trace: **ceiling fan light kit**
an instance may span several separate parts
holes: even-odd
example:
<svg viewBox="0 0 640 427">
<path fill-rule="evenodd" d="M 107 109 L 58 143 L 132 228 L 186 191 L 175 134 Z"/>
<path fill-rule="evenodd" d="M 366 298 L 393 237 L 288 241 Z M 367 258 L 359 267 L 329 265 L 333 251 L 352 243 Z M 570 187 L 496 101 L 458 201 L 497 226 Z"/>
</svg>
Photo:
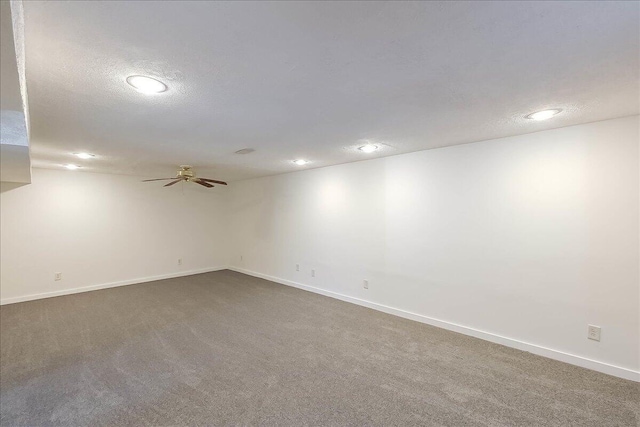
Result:
<svg viewBox="0 0 640 427">
<path fill-rule="evenodd" d="M 187 165 L 182 165 L 178 171 L 176 176 L 171 178 L 162 178 L 143 180 L 142 182 L 156 181 L 167 180 L 172 180 L 168 183 L 163 186 L 166 187 L 171 186 L 177 183 L 182 181 L 189 182 L 193 182 L 211 189 L 215 186 L 212 184 L 227 185 L 227 183 L 223 181 L 215 180 L 207 178 L 203 178 L 197 177 L 193 171 L 191 166 Z"/>
</svg>

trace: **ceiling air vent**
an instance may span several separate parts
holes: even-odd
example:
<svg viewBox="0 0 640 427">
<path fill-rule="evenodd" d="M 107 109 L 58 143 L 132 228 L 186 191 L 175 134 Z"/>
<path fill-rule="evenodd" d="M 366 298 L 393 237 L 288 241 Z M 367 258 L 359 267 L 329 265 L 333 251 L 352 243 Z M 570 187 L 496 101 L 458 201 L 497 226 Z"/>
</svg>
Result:
<svg viewBox="0 0 640 427">
<path fill-rule="evenodd" d="M 235 152 L 235 154 L 239 154 L 243 155 L 245 154 L 249 154 L 255 151 L 255 149 L 249 148 L 243 148 L 245 149 L 241 149 Z"/>
</svg>

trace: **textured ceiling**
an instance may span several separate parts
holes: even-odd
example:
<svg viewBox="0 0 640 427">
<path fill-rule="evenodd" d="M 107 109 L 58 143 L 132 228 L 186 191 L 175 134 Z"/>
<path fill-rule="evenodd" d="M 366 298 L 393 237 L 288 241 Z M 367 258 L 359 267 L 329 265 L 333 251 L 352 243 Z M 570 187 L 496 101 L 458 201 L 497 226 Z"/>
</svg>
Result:
<svg viewBox="0 0 640 427">
<path fill-rule="evenodd" d="M 61 163 L 76 162 L 89 171 L 170 177 L 177 164 L 193 164 L 201 175 L 233 180 L 299 170 L 290 160 L 307 157 L 310 168 L 519 134 L 639 113 L 640 5 L 636 2 L 259 2 L 200 2 L 30 1 L 24 3 L 28 86 L 30 106 L 33 166 L 58 168 Z M 135 92 L 124 80 L 131 74 L 151 75 L 170 86 L 166 93 L 148 96 Z M 523 119 L 527 113 L 550 107 L 562 108 L 564 113 L 544 123 Z M 356 150 L 362 139 L 380 144 L 384 149 L 369 155 Z M 69 153 L 86 150 L 99 156 L 91 161 L 75 159 Z M 234 151 L 251 147 L 257 151 L 241 156 Z"/>
</svg>

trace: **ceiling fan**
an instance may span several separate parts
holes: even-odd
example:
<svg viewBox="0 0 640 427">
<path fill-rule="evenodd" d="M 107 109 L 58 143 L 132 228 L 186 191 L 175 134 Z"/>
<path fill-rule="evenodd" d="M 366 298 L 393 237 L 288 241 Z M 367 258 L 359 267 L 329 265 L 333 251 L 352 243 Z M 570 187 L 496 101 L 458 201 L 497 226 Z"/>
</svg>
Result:
<svg viewBox="0 0 640 427">
<path fill-rule="evenodd" d="M 163 180 L 173 180 L 164 186 L 167 187 L 175 184 L 181 181 L 192 182 L 199 184 L 208 188 L 214 187 L 213 183 L 223 185 L 227 185 L 227 183 L 222 181 L 205 178 L 196 177 L 196 176 L 192 169 L 192 166 L 186 165 L 181 165 L 177 173 L 176 177 L 170 178 L 163 178 L 143 180 L 142 182 L 156 181 Z"/>
</svg>

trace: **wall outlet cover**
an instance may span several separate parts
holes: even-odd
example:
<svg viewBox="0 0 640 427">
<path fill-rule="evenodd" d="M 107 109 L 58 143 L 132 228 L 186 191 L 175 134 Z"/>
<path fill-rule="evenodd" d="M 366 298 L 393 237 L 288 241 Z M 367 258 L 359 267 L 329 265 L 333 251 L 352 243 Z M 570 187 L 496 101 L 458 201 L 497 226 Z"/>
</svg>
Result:
<svg viewBox="0 0 640 427">
<path fill-rule="evenodd" d="M 596 341 L 600 341 L 601 339 L 601 328 L 598 326 L 592 325 L 588 325 L 588 339 L 590 339 Z"/>
</svg>

